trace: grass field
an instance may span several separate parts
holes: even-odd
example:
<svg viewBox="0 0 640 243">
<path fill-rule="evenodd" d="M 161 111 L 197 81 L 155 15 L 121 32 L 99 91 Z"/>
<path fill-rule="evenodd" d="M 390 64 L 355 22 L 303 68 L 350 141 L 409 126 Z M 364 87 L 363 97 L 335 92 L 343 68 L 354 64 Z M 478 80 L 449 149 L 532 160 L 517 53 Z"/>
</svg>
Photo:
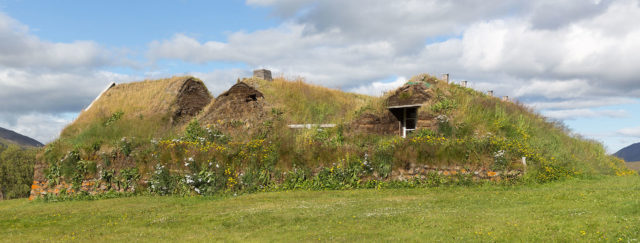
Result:
<svg viewBox="0 0 640 243">
<path fill-rule="evenodd" d="M 14 242 L 35 241 L 123 241 L 133 239 L 139 241 L 176 240 L 203 241 L 366 241 L 521 241 L 533 242 L 546 241 L 611 241 L 634 242 L 640 240 L 640 176 L 628 176 L 581 180 L 577 179 L 540 185 L 454 187 L 402 189 L 330 191 L 295 191 L 263 193 L 214 198 L 142 196 L 94 201 L 47 202 L 20 200 L 0 201 L 0 241 Z"/>
</svg>

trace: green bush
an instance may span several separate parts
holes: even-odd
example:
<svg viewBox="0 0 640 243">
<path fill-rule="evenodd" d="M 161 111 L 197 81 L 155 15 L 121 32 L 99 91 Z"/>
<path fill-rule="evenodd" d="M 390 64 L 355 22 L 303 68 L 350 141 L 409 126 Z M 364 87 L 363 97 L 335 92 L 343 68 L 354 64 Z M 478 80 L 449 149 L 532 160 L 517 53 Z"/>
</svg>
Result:
<svg viewBox="0 0 640 243">
<path fill-rule="evenodd" d="M 162 195 L 166 195 L 172 193 L 175 189 L 177 185 L 176 181 L 170 173 L 168 169 L 163 165 L 158 164 L 153 168 L 155 169 L 149 181 L 149 186 L 148 188 L 150 192 L 155 193 Z"/>
<path fill-rule="evenodd" d="M 394 157 L 395 148 L 393 146 L 390 142 L 382 142 L 374 151 L 370 161 L 366 161 L 369 159 L 367 153 L 367 157 L 365 160 L 366 164 L 372 168 L 373 172 L 377 173 L 380 178 L 387 178 L 391 174 Z"/>
<path fill-rule="evenodd" d="M 125 137 L 124 137 L 117 143 L 117 147 L 120 152 L 121 153 L 125 156 L 129 156 L 131 153 L 133 148 L 132 147 L 132 142 L 128 139 Z"/>
<path fill-rule="evenodd" d="M 230 140 L 221 132 L 212 126 L 203 127 L 199 124 L 198 120 L 194 118 L 187 126 L 183 135 L 182 140 L 192 142 L 206 143 L 207 142 L 214 142 L 225 143 Z"/>
<path fill-rule="evenodd" d="M 37 149 L 24 149 L 14 145 L 10 145 L 0 152 L 0 191 L 3 195 L 5 199 L 28 197 L 33 180 L 33 171 Z"/>
<path fill-rule="evenodd" d="M 124 112 L 120 111 L 113 113 L 103 124 L 104 127 L 106 127 L 110 126 L 117 121 L 121 119 L 124 114 Z"/>
<path fill-rule="evenodd" d="M 290 171 L 288 172 L 284 172 L 286 173 L 282 185 L 283 189 L 287 189 L 288 190 L 293 189 L 304 188 L 304 183 L 306 183 L 307 182 L 309 178 L 311 173 L 309 169 L 302 169 L 295 167 Z"/>
<path fill-rule="evenodd" d="M 64 156 L 60 162 L 60 173 L 63 177 L 68 178 L 73 178 L 73 177 L 76 173 L 77 166 L 77 162 L 80 161 L 80 156 L 78 151 L 76 150 L 71 150 L 65 157 Z"/>
<path fill-rule="evenodd" d="M 129 188 L 136 184 L 140 176 L 139 171 L 138 173 L 138 168 L 133 167 L 131 168 L 122 169 L 119 174 L 117 179 L 118 189 L 122 189 L 125 191 L 129 190 Z"/>
</svg>

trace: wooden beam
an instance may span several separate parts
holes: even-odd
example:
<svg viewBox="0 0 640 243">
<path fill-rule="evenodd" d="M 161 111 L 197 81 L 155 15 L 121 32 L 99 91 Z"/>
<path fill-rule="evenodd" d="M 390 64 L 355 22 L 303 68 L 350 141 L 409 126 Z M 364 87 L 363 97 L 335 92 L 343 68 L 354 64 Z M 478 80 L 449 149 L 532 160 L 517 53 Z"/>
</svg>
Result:
<svg viewBox="0 0 640 243">
<path fill-rule="evenodd" d="M 411 105 L 404 105 L 392 106 L 388 106 L 387 109 L 403 108 L 418 107 L 422 106 L 422 104 L 413 104 Z"/>
</svg>

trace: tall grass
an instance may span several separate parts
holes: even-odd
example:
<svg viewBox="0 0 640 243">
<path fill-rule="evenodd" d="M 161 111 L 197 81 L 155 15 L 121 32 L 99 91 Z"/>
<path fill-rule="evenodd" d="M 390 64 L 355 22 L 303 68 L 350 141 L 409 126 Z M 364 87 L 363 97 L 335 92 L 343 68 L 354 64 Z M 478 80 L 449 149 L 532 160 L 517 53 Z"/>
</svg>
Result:
<svg viewBox="0 0 640 243">
<path fill-rule="evenodd" d="M 519 151 L 508 151 L 517 156 L 514 160 L 527 155 L 523 150 L 535 151 L 536 156 L 530 157 L 533 166 L 544 166 L 546 160 L 554 165 L 573 171 L 579 174 L 588 174 L 603 173 L 607 174 L 626 173 L 626 168 L 622 162 L 606 154 L 604 147 L 598 142 L 586 139 L 572 133 L 561 123 L 549 120 L 518 102 L 502 101 L 494 97 L 490 97 L 471 89 L 449 84 L 447 90 L 452 94 L 446 99 L 453 99 L 457 105 L 456 111 L 451 112 L 452 120 L 450 125 L 458 129 L 469 125 L 473 127 L 473 134 L 464 133 L 463 137 L 488 135 L 500 137 L 524 147 Z"/>
<path fill-rule="evenodd" d="M 182 84 L 188 79 L 194 79 L 191 77 L 174 77 L 166 79 L 150 80 L 116 85 L 103 94 L 89 109 L 81 112 L 75 121 L 63 129 L 59 139 L 50 144 L 46 154 L 42 158 L 53 164 L 70 151 L 82 152 L 86 159 L 96 159 L 98 151 L 112 151 L 123 138 L 142 140 L 148 143 L 151 139 L 174 136 L 174 134 L 181 133 L 182 126 L 174 126 L 173 115 L 177 109 L 176 100 Z M 197 79 L 196 82 L 203 82 Z"/>
<path fill-rule="evenodd" d="M 287 120 L 292 123 L 313 123 L 317 124 L 322 123 L 339 123 L 352 120 L 356 111 L 376 98 L 373 97 L 345 92 L 305 83 L 303 79 L 289 80 L 282 78 L 276 78 L 272 81 L 267 81 L 259 79 L 249 79 L 248 82 L 258 86 L 258 88 L 265 96 L 266 101 L 274 108 L 283 111 Z"/>
<path fill-rule="evenodd" d="M 182 84 L 186 79 L 195 79 L 191 77 L 174 77 L 166 79 L 152 80 L 121 84 L 116 85 L 103 94 L 93 105 L 89 110 L 82 111 L 74 122 L 63 130 L 61 134 L 61 138 L 68 138 L 77 136 L 86 129 L 96 124 L 103 123 L 114 114 L 120 112 L 123 114 L 121 120 L 127 123 L 133 123 L 123 131 L 126 132 L 132 132 L 138 135 L 145 133 L 145 138 L 156 133 L 161 134 L 168 131 L 167 130 L 171 124 L 171 114 L 177 109 L 176 104 L 176 99 Z M 109 136 L 109 133 L 99 134 L 100 135 Z M 147 128 L 148 125 L 152 125 L 151 128 Z M 202 81 L 196 79 L 197 83 Z M 163 126 L 165 129 L 158 129 Z"/>
</svg>

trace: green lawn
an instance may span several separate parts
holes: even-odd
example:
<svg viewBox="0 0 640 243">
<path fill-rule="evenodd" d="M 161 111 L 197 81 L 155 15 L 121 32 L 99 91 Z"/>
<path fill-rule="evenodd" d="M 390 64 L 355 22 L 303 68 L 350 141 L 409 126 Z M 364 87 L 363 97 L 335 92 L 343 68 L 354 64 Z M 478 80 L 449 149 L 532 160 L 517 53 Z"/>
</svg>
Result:
<svg viewBox="0 0 640 243">
<path fill-rule="evenodd" d="M 138 241 L 176 240 L 201 241 L 445 241 L 525 241 L 529 242 L 550 241 L 638 241 L 640 237 L 640 176 L 630 176 L 583 180 L 572 180 L 541 185 L 454 187 L 435 188 L 332 191 L 295 191 L 262 193 L 222 198 L 138 196 L 129 198 L 50 203 L 21 200 L 0 201 L 0 241 L 14 242 L 33 241 L 124 241 L 130 239 Z"/>
</svg>

